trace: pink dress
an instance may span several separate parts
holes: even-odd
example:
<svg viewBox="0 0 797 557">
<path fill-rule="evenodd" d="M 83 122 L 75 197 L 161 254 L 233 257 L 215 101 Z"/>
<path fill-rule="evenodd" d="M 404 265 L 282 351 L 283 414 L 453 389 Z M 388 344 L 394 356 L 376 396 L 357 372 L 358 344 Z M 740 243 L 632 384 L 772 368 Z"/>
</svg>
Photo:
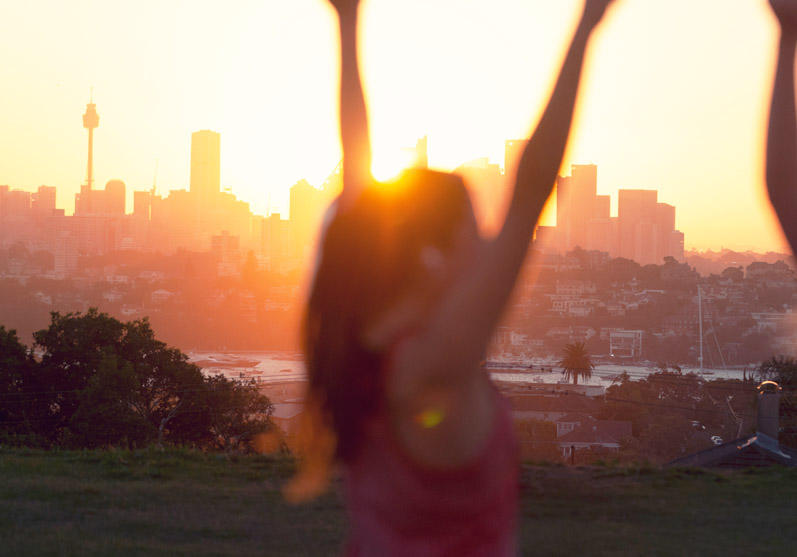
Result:
<svg viewBox="0 0 797 557">
<path fill-rule="evenodd" d="M 499 403 L 494 430 L 482 451 L 469 463 L 450 472 L 425 468 L 412 461 L 398 444 L 385 419 L 376 420 L 358 458 L 346 467 L 346 492 L 351 531 L 345 554 L 349 557 L 448 556 L 489 556 L 493 557 L 514 556 L 518 554 L 516 539 L 519 472 L 518 452 L 508 402 L 495 391 Z"/>
</svg>

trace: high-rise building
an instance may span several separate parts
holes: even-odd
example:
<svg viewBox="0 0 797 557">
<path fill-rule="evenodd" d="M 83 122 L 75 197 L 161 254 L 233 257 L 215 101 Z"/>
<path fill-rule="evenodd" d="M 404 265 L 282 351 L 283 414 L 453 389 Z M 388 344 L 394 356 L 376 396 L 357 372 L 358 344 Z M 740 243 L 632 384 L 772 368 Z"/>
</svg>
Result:
<svg viewBox="0 0 797 557">
<path fill-rule="evenodd" d="M 545 254 L 557 252 L 556 246 L 557 240 L 556 241 L 557 228 L 550 226 L 538 226 L 534 235 L 533 249 Z"/>
<path fill-rule="evenodd" d="M 220 193 L 220 134 L 209 130 L 201 130 L 191 134 L 190 192 L 197 196 L 201 205 L 206 206 L 212 203 L 216 195 Z"/>
<path fill-rule="evenodd" d="M 24 216 L 28 215 L 31 208 L 31 193 L 23 190 L 9 190 L 5 193 L 4 198 L 3 211 L 6 216 Z"/>
<path fill-rule="evenodd" d="M 620 256 L 643 264 L 658 263 L 657 239 L 649 239 L 648 234 L 655 234 L 655 229 L 657 209 L 657 190 L 621 189 L 618 194 L 619 242 Z"/>
<path fill-rule="evenodd" d="M 557 224 L 555 233 L 547 233 L 548 237 L 555 236 L 558 250 L 564 253 L 579 247 L 587 250 L 605 252 L 611 257 L 622 257 L 634 260 L 642 264 L 661 264 L 664 257 L 671 256 L 681 261 L 684 257 L 684 235 L 675 229 L 675 206 L 658 202 L 657 190 L 619 189 L 618 217 L 611 217 L 611 198 L 607 195 L 597 195 L 597 167 L 593 165 L 573 165 L 570 176 L 559 176 L 557 180 Z"/>
<path fill-rule="evenodd" d="M 150 214 L 152 201 L 152 193 L 148 191 L 135 191 L 133 194 L 133 214 L 134 218 L 149 221 L 151 216 Z"/>
<path fill-rule="evenodd" d="M 224 230 L 218 235 L 211 236 L 211 251 L 217 260 L 217 271 L 220 276 L 232 276 L 238 274 L 241 259 L 240 240 L 238 236 L 231 235 L 228 231 Z"/>
<path fill-rule="evenodd" d="M 597 165 L 572 165 L 571 170 L 571 188 L 570 203 L 571 217 L 570 221 L 571 229 L 571 240 L 575 246 L 585 247 L 587 243 L 587 225 L 594 216 L 597 194 Z"/>
<path fill-rule="evenodd" d="M 254 220 L 254 228 L 257 241 L 257 248 L 259 253 L 263 258 L 267 270 L 277 270 L 280 262 L 284 262 L 291 257 L 290 248 L 290 221 L 282 219 L 279 213 L 274 213 L 266 217 L 257 216 Z"/>
<path fill-rule="evenodd" d="M 632 189 L 620 189 L 618 193 L 618 216 L 621 220 L 634 223 L 644 221 L 655 222 L 658 201 L 657 200 L 658 191 L 654 190 Z"/>
<path fill-rule="evenodd" d="M 52 215 L 55 210 L 56 202 L 56 188 L 54 187 L 41 185 L 38 189 L 37 192 L 33 194 L 31 206 L 36 213 L 47 216 Z"/>
<path fill-rule="evenodd" d="M 123 181 L 117 179 L 108 181 L 103 190 L 99 190 L 83 188 L 80 194 L 76 196 L 75 214 L 79 216 L 111 216 L 120 217 L 125 215 L 126 207 L 126 187 Z"/>
<path fill-rule="evenodd" d="M 595 201 L 593 213 L 593 218 L 598 219 L 609 219 L 611 212 L 611 197 L 608 195 L 597 195 Z"/>
<path fill-rule="evenodd" d="M 104 205 L 103 210 L 104 214 L 111 216 L 121 216 L 125 215 L 126 209 L 126 187 L 123 181 L 119 180 L 112 180 L 106 183 L 104 194 Z"/>
<path fill-rule="evenodd" d="M 565 251 L 570 250 L 576 247 L 587 248 L 588 230 L 589 222 L 596 217 L 596 212 L 601 211 L 605 208 L 605 200 L 601 200 L 600 205 L 597 198 L 597 165 L 572 165 L 570 177 L 560 177 L 557 181 L 557 226 L 561 228 L 560 240 Z"/>
<path fill-rule="evenodd" d="M 608 253 L 610 257 L 615 257 L 619 256 L 618 235 L 619 219 L 610 217 L 608 218 L 593 218 L 587 225 L 587 236 L 585 249 L 599 251 Z"/>
<path fill-rule="evenodd" d="M 291 187 L 289 204 L 290 216 L 290 222 L 293 234 L 295 252 L 297 256 L 304 257 L 312 251 L 323 216 L 325 205 L 325 196 L 323 191 L 315 188 L 305 180 L 301 180 Z"/>
<path fill-rule="evenodd" d="M 685 261 L 684 244 L 684 233 L 674 229 L 669 235 L 668 252 L 664 255 L 673 257 L 679 261 Z"/>
<path fill-rule="evenodd" d="M 665 234 L 675 230 L 676 211 L 674 206 L 664 203 L 657 203 L 656 212 L 656 223 Z"/>
<path fill-rule="evenodd" d="M 672 235 L 675 231 L 676 210 L 674 206 L 663 203 L 658 203 L 656 211 L 656 223 L 659 243 L 658 247 L 657 262 L 660 264 L 664 257 L 669 256 L 676 256 L 677 249 L 673 250 L 672 241 Z"/>
</svg>

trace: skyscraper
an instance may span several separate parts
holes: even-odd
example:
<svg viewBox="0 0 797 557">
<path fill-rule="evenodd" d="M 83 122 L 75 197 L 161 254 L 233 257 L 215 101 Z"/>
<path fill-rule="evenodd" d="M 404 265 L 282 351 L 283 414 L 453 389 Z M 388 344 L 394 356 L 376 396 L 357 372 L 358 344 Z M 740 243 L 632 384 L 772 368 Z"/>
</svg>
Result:
<svg viewBox="0 0 797 557">
<path fill-rule="evenodd" d="M 588 224 L 596 217 L 598 212 L 605 212 L 608 219 L 607 204 L 605 199 L 598 200 L 597 191 L 597 165 L 572 165 L 570 177 L 559 177 L 557 181 L 557 226 L 560 230 L 560 241 L 565 251 L 578 247 L 586 249 L 588 245 Z"/>
<path fill-rule="evenodd" d="M 107 215 L 118 216 L 124 216 L 126 209 L 126 187 L 123 181 L 117 179 L 107 182 L 105 186 L 104 196 L 104 205 L 102 212 Z"/>
<path fill-rule="evenodd" d="M 657 198 L 658 192 L 654 190 L 628 189 L 620 189 L 618 195 L 618 214 L 620 226 L 620 256 L 634 260 L 642 264 L 660 263 L 658 250 L 659 242 L 656 225 L 657 219 Z"/>
<path fill-rule="evenodd" d="M 201 205 L 206 206 L 211 204 L 216 195 L 220 193 L 220 134 L 209 130 L 200 130 L 192 134 L 191 143 L 190 186 L 191 193 L 196 195 Z"/>
<path fill-rule="evenodd" d="M 572 165 L 571 176 L 559 176 L 557 180 L 557 227 L 546 236 L 557 238 L 554 242 L 559 251 L 565 253 L 578 247 L 605 252 L 611 257 L 622 257 L 634 260 L 642 264 L 661 264 L 664 257 L 671 256 L 683 261 L 684 253 L 684 235 L 675 229 L 675 207 L 665 203 L 659 203 L 657 190 L 619 189 L 618 217 L 611 217 L 611 198 L 607 195 L 597 195 L 597 167 L 593 165 Z"/>
<path fill-rule="evenodd" d="M 153 194 L 149 191 L 135 191 L 133 195 L 133 204 L 134 202 L 133 216 L 138 219 L 149 221 Z"/>
<path fill-rule="evenodd" d="M 37 192 L 32 195 L 32 208 L 39 214 L 48 216 L 53 214 L 55 210 L 56 200 L 56 189 L 57 188 L 43 185 L 38 188 Z"/>
<path fill-rule="evenodd" d="M 611 196 L 607 195 L 597 195 L 595 201 L 593 213 L 593 218 L 598 219 L 609 219 L 611 211 Z"/>
<path fill-rule="evenodd" d="M 313 187 L 304 179 L 291 186 L 289 196 L 290 224 L 292 229 L 295 253 L 300 257 L 304 257 L 312 251 L 317 234 L 318 228 L 322 221 L 325 204 L 324 192 Z"/>
</svg>

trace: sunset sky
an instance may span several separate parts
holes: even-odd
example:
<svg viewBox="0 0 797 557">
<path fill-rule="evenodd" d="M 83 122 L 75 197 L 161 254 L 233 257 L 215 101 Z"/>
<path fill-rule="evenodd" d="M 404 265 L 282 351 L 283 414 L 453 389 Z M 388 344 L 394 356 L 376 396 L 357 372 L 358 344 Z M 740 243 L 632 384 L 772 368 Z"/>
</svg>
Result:
<svg viewBox="0 0 797 557">
<path fill-rule="evenodd" d="M 319 185 L 340 159 L 336 116 L 337 46 L 333 14 L 323 0 L 139 1 L 31 0 L 5 5 L 0 18 L 0 84 L 0 183 L 31 190 L 42 184 L 59 187 L 58 206 L 72 213 L 74 194 L 86 177 L 86 135 L 81 119 L 92 85 L 101 122 L 95 134 L 95 177 L 98 186 L 115 177 L 123 180 L 130 189 L 150 189 L 158 160 L 158 192 L 188 187 L 190 132 L 208 128 L 222 133 L 222 182 L 259 213 L 286 209 L 288 187 L 303 177 Z M 765 123 L 777 36 L 765 0 L 620 0 L 594 41 L 565 169 L 571 163 L 599 164 L 599 193 L 616 195 L 617 188 L 658 188 L 660 201 L 677 205 L 677 225 L 686 235 L 686 248 L 787 249 L 765 201 L 762 182 Z M 369 99 L 377 170 L 384 174 L 396 169 L 401 148 L 413 145 L 417 137 L 430 135 L 430 165 L 447 170 L 482 155 L 502 163 L 504 139 L 526 136 L 539 115 L 582 4 L 581 0 L 366 0 L 363 41 L 365 85 Z"/>
</svg>

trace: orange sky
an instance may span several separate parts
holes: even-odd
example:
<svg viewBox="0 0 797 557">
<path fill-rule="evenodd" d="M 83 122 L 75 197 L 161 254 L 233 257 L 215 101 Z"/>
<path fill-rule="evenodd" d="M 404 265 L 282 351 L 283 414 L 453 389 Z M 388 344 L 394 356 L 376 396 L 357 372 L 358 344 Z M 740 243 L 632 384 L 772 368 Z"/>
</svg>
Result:
<svg viewBox="0 0 797 557">
<path fill-rule="evenodd" d="M 31 0 L 6 7 L 0 22 L 0 46 L 7 62 L 0 66 L 0 183 L 32 190 L 41 183 L 59 187 L 59 206 L 72 212 L 74 195 L 85 178 L 86 137 L 80 120 L 92 84 L 101 122 L 95 136 L 95 177 L 100 186 L 113 177 L 123 179 L 130 189 L 149 189 L 157 162 L 159 191 L 188 187 L 190 131 L 209 127 L 222 133 L 222 182 L 260 213 L 286 208 L 288 187 L 303 177 L 318 185 L 340 159 L 336 119 L 336 49 L 334 19 L 322 0 L 144 1 L 129 3 L 80 0 Z M 762 167 L 764 128 L 776 41 L 775 26 L 763 0 L 621 0 L 594 42 L 567 164 L 587 162 L 599 164 L 599 192 L 615 194 L 619 187 L 660 189 L 660 200 L 678 206 L 677 226 L 686 233 L 687 248 L 786 249 L 763 196 Z M 429 134 L 431 165 L 448 170 L 480 155 L 503 161 L 503 140 L 526 135 L 541 110 L 581 1 L 570 0 L 368 0 L 364 20 L 364 67 L 372 118 L 376 165 L 382 172 L 395 166 L 400 149 Z"/>
</svg>

